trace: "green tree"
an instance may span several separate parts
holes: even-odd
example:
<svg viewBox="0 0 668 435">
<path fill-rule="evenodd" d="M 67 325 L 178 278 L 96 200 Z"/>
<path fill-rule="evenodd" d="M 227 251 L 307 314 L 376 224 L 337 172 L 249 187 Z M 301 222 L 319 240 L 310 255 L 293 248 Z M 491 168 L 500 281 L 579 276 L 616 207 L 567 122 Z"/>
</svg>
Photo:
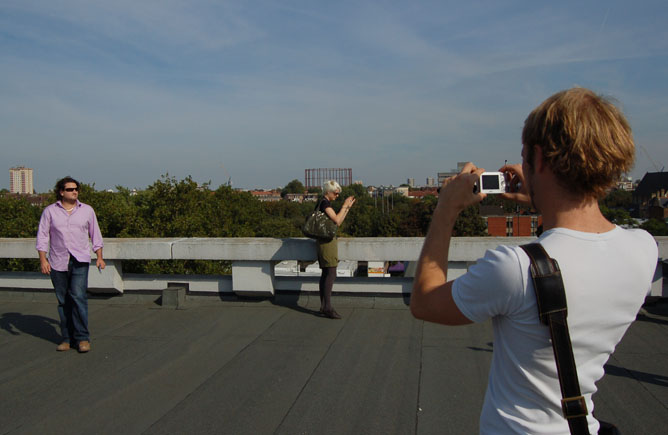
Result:
<svg viewBox="0 0 668 435">
<path fill-rule="evenodd" d="M 646 221 L 639 227 L 647 231 L 654 236 L 668 236 L 668 225 L 665 220 L 661 220 L 653 218 Z"/>
<path fill-rule="evenodd" d="M 36 236 L 43 207 L 33 205 L 23 196 L 18 196 L 7 194 L 0 194 L 0 219 L 2 223 L 0 226 L 0 237 L 13 238 L 32 238 Z M 34 259 L 8 258 L 10 259 L 0 259 L 0 270 L 11 271 L 35 271 L 39 270 L 39 261 Z"/>
<path fill-rule="evenodd" d="M 618 225 L 634 226 L 635 222 L 631 217 L 629 211 L 632 205 L 632 193 L 627 191 L 615 189 L 611 191 L 603 198 L 599 202 L 599 207 L 603 215 L 610 221 Z"/>
<path fill-rule="evenodd" d="M 599 201 L 600 204 L 604 205 L 609 208 L 614 209 L 621 209 L 628 210 L 632 205 L 632 192 L 623 190 L 618 190 L 616 189 L 609 192 L 604 198 Z"/>
<path fill-rule="evenodd" d="M 167 174 L 152 185 L 141 195 L 137 196 L 138 215 L 144 224 L 140 227 L 142 234 L 135 235 L 141 237 L 205 237 L 211 233 L 211 202 L 206 200 L 212 195 L 207 184 L 201 187 L 188 176 L 185 180 L 178 181 Z"/>
<path fill-rule="evenodd" d="M 261 226 L 260 234 L 270 237 L 278 237 L 282 238 L 289 237 L 302 237 L 301 229 L 306 217 L 314 208 L 315 204 L 311 202 L 300 204 L 300 203 L 285 201 L 279 201 L 275 202 L 263 202 L 263 211 L 266 216 Z"/>
<path fill-rule="evenodd" d="M 22 196 L 7 195 L 0 195 L 0 214 L 2 222 L 0 226 L 0 237 L 21 238 L 35 237 L 37 230 L 43 207 L 33 205 Z"/>
<path fill-rule="evenodd" d="M 486 206 L 497 206 L 502 208 L 505 213 L 520 213 L 529 212 L 531 209 L 531 207 L 527 205 L 519 204 L 513 201 L 504 199 L 499 196 L 501 195 L 488 195 L 482 200 L 481 205 Z"/>
<path fill-rule="evenodd" d="M 306 190 L 303 184 L 297 179 L 294 179 L 288 183 L 281 191 L 281 197 L 284 198 L 288 194 L 303 194 Z"/>
<path fill-rule="evenodd" d="M 95 211 L 101 231 L 104 237 L 130 237 L 134 234 L 133 230 L 138 223 L 137 208 L 131 198 L 129 190 L 118 186 L 119 193 L 108 192 L 104 191 L 95 191 L 92 186 L 82 185 L 82 190 L 83 196 L 80 196 L 81 201 L 91 206 Z"/>
<path fill-rule="evenodd" d="M 261 231 L 265 215 L 263 211 L 262 203 L 247 192 L 239 192 L 233 191 L 229 186 L 221 186 L 216 190 L 214 195 L 213 214 L 211 217 L 215 224 L 214 233 L 216 237 L 255 237 L 262 233 Z"/>
<path fill-rule="evenodd" d="M 486 236 L 486 226 L 484 220 L 479 214 L 479 207 L 475 205 L 469 207 L 462 211 L 455 222 L 453 233 L 453 237 L 479 237 Z"/>
<path fill-rule="evenodd" d="M 369 198 L 368 192 L 365 187 L 360 184 L 351 184 L 351 185 L 343 187 L 339 198 L 344 199 L 350 196 L 354 196 L 358 200 L 362 198 Z"/>
<path fill-rule="evenodd" d="M 631 218 L 630 214 L 626 209 L 620 208 L 609 208 L 601 203 L 599 206 L 601 211 L 605 218 L 614 223 L 618 225 L 627 225 L 631 226 L 635 224 L 635 221 Z"/>
</svg>

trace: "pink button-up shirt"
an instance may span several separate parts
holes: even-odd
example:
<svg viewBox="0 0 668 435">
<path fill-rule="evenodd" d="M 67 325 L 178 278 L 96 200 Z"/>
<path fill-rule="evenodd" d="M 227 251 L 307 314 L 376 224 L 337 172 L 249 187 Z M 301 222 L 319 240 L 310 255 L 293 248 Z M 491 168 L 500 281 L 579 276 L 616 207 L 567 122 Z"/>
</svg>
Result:
<svg viewBox="0 0 668 435">
<path fill-rule="evenodd" d="M 78 201 L 70 215 L 63 207 L 61 200 L 46 207 L 43 212 L 40 221 L 36 241 L 36 250 L 48 253 L 48 258 L 52 269 L 59 271 L 67 271 L 70 253 L 78 262 L 90 262 L 91 258 L 89 239 L 92 243 L 93 252 L 103 247 L 103 241 L 93 207 Z"/>
</svg>

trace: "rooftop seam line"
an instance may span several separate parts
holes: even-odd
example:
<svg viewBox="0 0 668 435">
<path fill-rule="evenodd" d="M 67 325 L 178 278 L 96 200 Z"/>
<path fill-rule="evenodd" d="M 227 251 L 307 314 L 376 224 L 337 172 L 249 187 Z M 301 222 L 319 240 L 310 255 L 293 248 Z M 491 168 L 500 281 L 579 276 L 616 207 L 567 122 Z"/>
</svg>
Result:
<svg viewBox="0 0 668 435">
<path fill-rule="evenodd" d="M 287 314 L 283 313 L 274 321 L 251 341 L 238 352 L 234 357 L 229 359 L 224 365 L 220 367 L 212 373 L 198 385 L 191 389 L 191 391 L 187 394 L 167 412 L 163 416 L 152 422 L 150 426 L 141 433 L 146 433 L 163 419 L 171 411 L 180 407 L 182 403 L 186 401 L 193 394 L 197 391 L 212 378 L 220 373 L 234 360 L 243 354 L 251 346 L 255 343 L 270 329 L 281 319 Z"/>
<path fill-rule="evenodd" d="M 299 392 L 296 396 L 291 405 L 274 431 L 274 433 L 279 430 L 296 404 L 314 375 L 317 372 L 323 361 L 329 353 L 334 343 L 336 342 L 347 323 L 349 315 L 345 317 L 343 320 L 341 327 L 334 338 L 330 343 L 317 365 L 314 368 L 306 381 L 303 385 Z M 356 310 L 353 308 L 353 312 Z"/>
<path fill-rule="evenodd" d="M 419 423 L 420 417 L 421 404 L 420 400 L 421 394 L 421 385 L 423 365 L 424 336 L 424 321 L 422 321 L 420 331 L 420 361 L 418 373 L 417 388 L 417 396 L 416 400 L 417 406 L 415 412 L 415 428 L 414 433 L 418 434 Z"/>
</svg>

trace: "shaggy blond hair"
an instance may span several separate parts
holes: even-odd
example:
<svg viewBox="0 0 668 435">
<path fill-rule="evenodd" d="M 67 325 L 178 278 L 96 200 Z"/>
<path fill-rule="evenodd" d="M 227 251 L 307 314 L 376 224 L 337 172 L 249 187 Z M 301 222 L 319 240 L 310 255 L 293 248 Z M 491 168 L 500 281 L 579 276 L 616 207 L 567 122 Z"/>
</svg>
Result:
<svg viewBox="0 0 668 435">
<path fill-rule="evenodd" d="M 609 100 L 587 89 L 576 87 L 552 95 L 531 112 L 525 121 L 522 138 L 529 167 L 533 170 L 534 146 L 541 147 L 544 161 L 557 176 L 560 185 L 578 196 L 599 198 L 605 195 L 607 191 L 621 176 L 632 168 L 635 155 L 635 149 L 630 126 L 621 111 Z"/>
<path fill-rule="evenodd" d="M 325 194 L 329 192 L 341 191 L 341 187 L 337 181 L 333 180 L 328 180 L 323 183 L 323 194 Z"/>
</svg>

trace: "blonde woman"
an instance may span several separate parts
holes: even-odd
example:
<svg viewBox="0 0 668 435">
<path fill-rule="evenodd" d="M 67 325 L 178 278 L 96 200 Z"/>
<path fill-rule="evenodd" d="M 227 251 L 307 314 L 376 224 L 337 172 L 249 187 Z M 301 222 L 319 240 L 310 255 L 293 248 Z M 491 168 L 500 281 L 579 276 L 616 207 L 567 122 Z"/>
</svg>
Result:
<svg viewBox="0 0 668 435">
<path fill-rule="evenodd" d="M 337 239 L 335 236 L 331 241 L 316 240 L 319 265 L 322 271 L 319 283 L 319 291 L 321 304 L 320 311 L 327 317 L 333 319 L 339 319 L 342 317 L 332 308 L 331 301 L 331 295 L 334 281 L 336 277 L 336 271 L 338 264 L 338 248 Z M 323 199 L 318 203 L 319 210 L 327 215 L 337 226 L 341 226 L 347 215 L 350 209 L 355 202 L 355 198 L 351 196 L 345 199 L 344 203 L 338 213 L 335 212 L 331 204 L 341 194 L 341 187 L 335 180 L 328 180 L 323 185 Z"/>
</svg>

